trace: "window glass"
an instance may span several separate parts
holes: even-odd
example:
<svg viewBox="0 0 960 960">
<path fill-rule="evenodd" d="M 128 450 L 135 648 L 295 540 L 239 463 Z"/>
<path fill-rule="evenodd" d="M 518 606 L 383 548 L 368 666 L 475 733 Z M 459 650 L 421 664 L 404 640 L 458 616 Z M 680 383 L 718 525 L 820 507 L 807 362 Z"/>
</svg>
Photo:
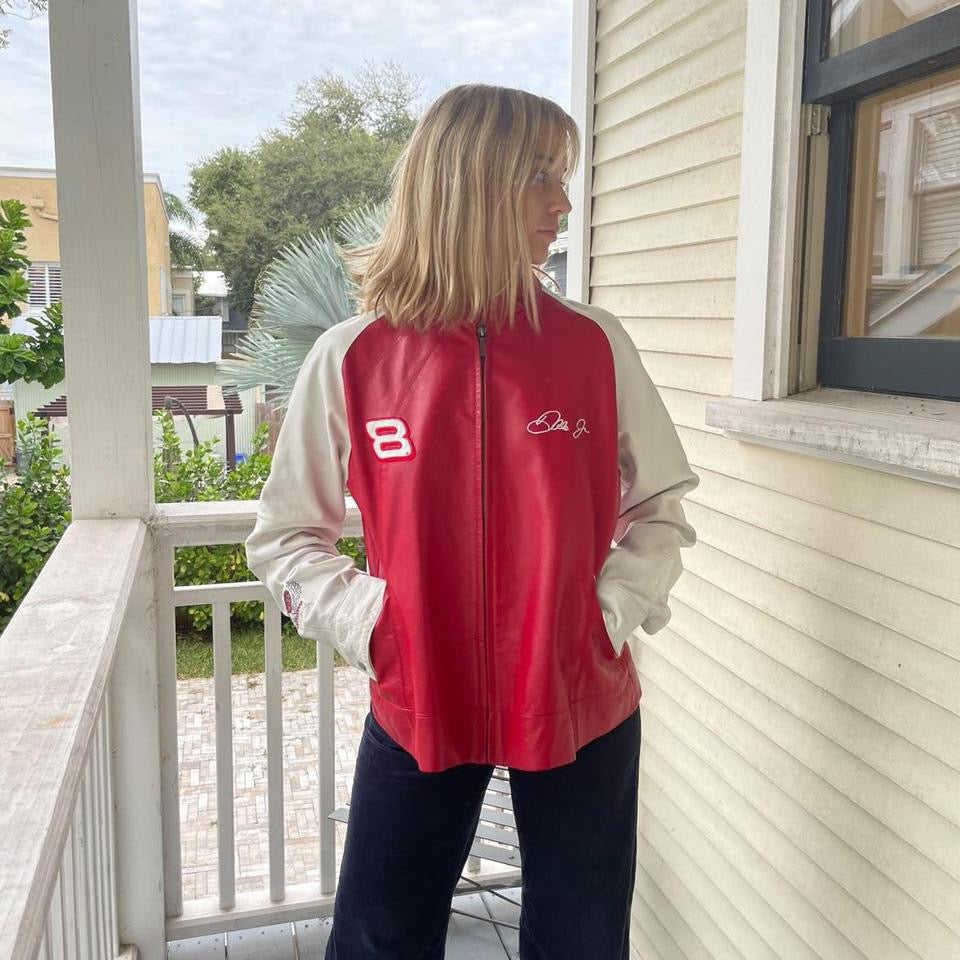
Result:
<svg viewBox="0 0 960 960">
<path fill-rule="evenodd" d="M 862 101 L 858 107 L 855 135 L 844 327 L 846 336 L 919 337 L 960 337 L 960 70 L 955 70 L 900 86 Z"/>
<path fill-rule="evenodd" d="M 831 0 L 830 27 L 828 53 L 833 56 L 898 30 L 912 23 L 960 5 L 960 0 Z"/>
</svg>

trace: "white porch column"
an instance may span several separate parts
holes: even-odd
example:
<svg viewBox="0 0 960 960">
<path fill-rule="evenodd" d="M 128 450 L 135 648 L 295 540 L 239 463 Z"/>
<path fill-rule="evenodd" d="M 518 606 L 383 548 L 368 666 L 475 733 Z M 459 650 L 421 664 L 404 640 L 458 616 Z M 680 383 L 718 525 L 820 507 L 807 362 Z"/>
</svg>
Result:
<svg viewBox="0 0 960 960">
<path fill-rule="evenodd" d="M 64 293 L 64 329 L 71 455 L 72 516 L 76 519 L 102 517 L 148 517 L 153 488 L 152 441 L 144 211 L 135 1 L 125 0 L 58 0 L 49 7 L 51 65 L 62 281 Z"/>
<path fill-rule="evenodd" d="M 136 7 L 135 0 L 56 0 L 48 5 L 60 242 L 63 284 L 66 378 L 71 446 L 72 518 L 135 517 L 148 521 L 153 501 L 152 431 Z M 117 907 L 120 941 L 137 945 L 143 960 L 163 960 L 165 948 L 157 681 L 154 557 L 146 554 L 121 635 L 111 680 Z"/>
</svg>

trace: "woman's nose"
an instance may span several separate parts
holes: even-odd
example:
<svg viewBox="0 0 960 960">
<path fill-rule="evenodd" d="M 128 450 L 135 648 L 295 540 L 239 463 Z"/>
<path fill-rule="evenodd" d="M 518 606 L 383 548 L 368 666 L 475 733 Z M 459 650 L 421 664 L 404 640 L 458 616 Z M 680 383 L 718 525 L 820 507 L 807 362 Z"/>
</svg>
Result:
<svg viewBox="0 0 960 960">
<path fill-rule="evenodd" d="M 572 206 L 565 190 L 561 189 L 558 196 L 554 198 L 553 207 L 559 210 L 560 213 L 568 213 L 572 210 Z"/>
</svg>

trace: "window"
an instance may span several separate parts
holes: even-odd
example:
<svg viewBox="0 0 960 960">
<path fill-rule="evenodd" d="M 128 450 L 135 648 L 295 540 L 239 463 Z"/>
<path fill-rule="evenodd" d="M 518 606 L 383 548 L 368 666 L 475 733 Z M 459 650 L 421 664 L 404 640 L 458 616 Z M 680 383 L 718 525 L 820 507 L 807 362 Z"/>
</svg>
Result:
<svg viewBox="0 0 960 960">
<path fill-rule="evenodd" d="M 185 313 L 186 299 L 186 294 L 172 294 L 172 313 L 177 316 L 181 316 Z"/>
<path fill-rule="evenodd" d="M 820 297 L 817 381 L 823 386 L 960 400 L 960 0 L 808 0 L 803 100 L 829 109 Z"/>
<path fill-rule="evenodd" d="M 30 287 L 28 298 L 28 308 L 42 308 L 47 307 L 62 299 L 61 290 L 61 275 L 59 263 L 52 263 L 34 262 L 29 265 L 27 272 L 27 277 Z"/>
</svg>

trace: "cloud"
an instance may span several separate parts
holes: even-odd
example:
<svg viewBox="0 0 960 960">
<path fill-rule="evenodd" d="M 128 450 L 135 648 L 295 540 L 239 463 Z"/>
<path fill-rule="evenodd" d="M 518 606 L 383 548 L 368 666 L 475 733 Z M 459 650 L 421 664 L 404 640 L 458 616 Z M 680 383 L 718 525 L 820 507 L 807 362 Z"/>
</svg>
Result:
<svg viewBox="0 0 960 960">
<path fill-rule="evenodd" d="M 489 0 L 476 9 L 444 0 L 353 0 L 343 3 L 308 0 L 251 5 L 243 0 L 141 0 L 138 13 L 141 111 L 144 170 L 159 172 L 166 188 L 186 198 L 190 165 L 226 146 L 248 146 L 288 114 L 297 85 L 328 70 L 351 78 L 364 61 L 395 60 L 424 79 L 421 107 L 455 83 L 484 82 L 520 87 L 548 97 L 570 109 L 571 0 Z M 54 165 L 47 22 L 44 17 L 31 21 L 14 21 L 10 48 L 0 52 L 0 119 L 4 148 L 0 165 Z"/>
</svg>

